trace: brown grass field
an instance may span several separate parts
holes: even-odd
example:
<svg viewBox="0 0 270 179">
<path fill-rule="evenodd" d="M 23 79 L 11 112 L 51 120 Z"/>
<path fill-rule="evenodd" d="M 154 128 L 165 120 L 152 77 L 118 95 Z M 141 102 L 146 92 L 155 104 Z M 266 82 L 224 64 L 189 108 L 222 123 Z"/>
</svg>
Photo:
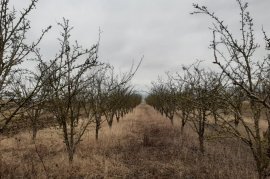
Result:
<svg viewBox="0 0 270 179">
<path fill-rule="evenodd" d="M 141 104 L 137 108 L 118 123 L 115 122 L 111 130 L 105 123 L 101 130 L 99 141 L 95 141 L 94 130 L 90 128 L 77 148 L 73 164 L 69 165 L 67 154 L 65 151 L 65 146 L 62 140 L 60 131 L 53 128 L 47 128 L 42 130 L 38 133 L 36 145 L 31 142 L 31 134 L 28 132 L 21 132 L 11 137 L 0 136 L 0 178 L 98 178 L 165 178 L 172 179 L 176 178 L 191 179 L 199 178 L 216 179 L 241 178 L 245 179 L 252 178 L 257 178 L 254 161 L 248 148 L 234 139 L 221 139 L 210 141 L 206 141 L 206 151 L 204 155 L 201 154 L 197 146 L 197 137 L 190 127 L 187 126 L 183 135 L 181 135 L 180 128 L 180 119 L 176 117 L 174 126 L 172 126 L 169 120 L 159 114 L 151 107 L 145 104 Z"/>
</svg>

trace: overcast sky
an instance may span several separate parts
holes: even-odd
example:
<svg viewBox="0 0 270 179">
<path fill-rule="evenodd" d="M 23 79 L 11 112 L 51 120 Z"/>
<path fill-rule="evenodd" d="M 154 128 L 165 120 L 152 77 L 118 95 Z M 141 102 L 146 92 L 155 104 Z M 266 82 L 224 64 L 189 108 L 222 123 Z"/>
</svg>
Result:
<svg viewBox="0 0 270 179">
<path fill-rule="evenodd" d="M 211 21 L 208 17 L 201 15 L 189 15 L 193 10 L 192 3 L 196 3 L 206 6 L 220 17 L 235 31 L 240 29 L 239 22 L 239 11 L 235 0 L 132 0 L 39 0 L 36 10 L 31 13 L 30 18 L 32 27 L 31 34 L 31 38 L 37 38 L 41 30 L 47 26 L 52 25 L 53 28 L 43 41 L 41 45 L 44 56 L 48 58 L 53 57 L 57 50 L 58 44 L 56 40 L 59 33 L 59 29 L 55 23 L 61 22 L 62 17 L 69 19 L 74 29 L 72 34 L 74 39 L 76 39 L 85 46 L 90 46 L 96 42 L 98 38 L 99 28 L 102 30 L 100 52 L 100 60 L 111 63 L 118 72 L 124 72 L 128 70 L 133 61 L 138 63 L 141 57 L 144 56 L 143 62 L 132 82 L 138 89 L 145 90 L 149 87 L 151 82 L 157 79 L 158 75 L 162 76 L 167 71 L 175 70 L 183 64 L 189 64 L 193 62 L 197 59 L 204 60 L 210 64 L 212 60 L 212 51 L 208 49 L 212 35 L 208 28 L 211 26 Z M 248 0 L 250 11 L 255 23 L 256 37 L 259 43 L 262 43 L 262 35 L 261 31 L 262 25 L 270 35 L 270 15 L 269 10 L 270 4 L 270 0 Z M 30 0 L 12 0 L 16 8 L 26 7 Z"/>
</svg>

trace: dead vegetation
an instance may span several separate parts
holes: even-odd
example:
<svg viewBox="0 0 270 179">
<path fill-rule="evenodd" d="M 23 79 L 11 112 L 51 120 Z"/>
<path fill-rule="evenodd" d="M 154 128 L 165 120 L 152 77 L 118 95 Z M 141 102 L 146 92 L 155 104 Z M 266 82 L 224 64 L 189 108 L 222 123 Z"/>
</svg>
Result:
<svg viewBox="0 0 270 179">
<path fill-rule="evenodd" d="M 253 158 L 248 148 L 235 139 L 225 139 L 205 142 L 206 151 L 203 155 L 197 145 L 196 134 L 187 126 L 183 135 L 181 135 L 180 119 L 176 117 L 174 126 L 171 125 L 169 121 L 164 122 L 164 118 L 152 108 L 146 104 L 142 104 L 135 109 L 133 113 L 128 114 L 122 121 L 110 129 L 108 126 L 104 126 L 101 130 L 99 141 L 95 141 L 94 128 L 89 130 L 78 147 L 75 155 L 73 164 L 69 166 L 64 144 L 59 137 L 60 134 L 55 130 L 49 129 L 43 129 L 38 133 L 36 145 L 30 142 L 31 134 L 26 132 L 22 132 L 10 138 L 2 138 L 0 145 L 1 158 L 0 173 L 2 178 L 75 178 L 256 178 L 256 170 L 254 170 L 254 163 Z"/>
</svg>

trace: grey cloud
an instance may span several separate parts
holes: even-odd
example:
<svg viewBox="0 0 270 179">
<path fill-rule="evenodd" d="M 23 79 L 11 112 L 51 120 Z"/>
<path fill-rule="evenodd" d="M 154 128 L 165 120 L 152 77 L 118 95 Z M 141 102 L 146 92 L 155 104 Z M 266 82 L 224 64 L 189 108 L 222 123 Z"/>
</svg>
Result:
<svg viewBox="0 0 270 179">
<path fill-rule="evenodd" d="M 175 69 L 182 64 L 189 64 L 198 59 L 206 60 L 210 65 L 212 57 L 212 51 L 208 49 L 211 39 L 211 33 L 208 29 L 211 25 L 211 21 L 208 17 L 201 15 L 193 16 L 189 13 L 193 11 L 192 5 L 193 1 L 187 0 L 80 0 L 40 0 L 36 9 L 30 17 L 33 29 L 31 33 L 31 38 L 37 37 L 41 29 L 49 25 L 54 25 L 53 30 L 47 35 L 42 44 L 44 56 L 52 57 L 57 50 L 58 44 L 55 40 L 59 32 L 55 22 L 60 22 L 62 17 L 69 18 L 74 27 L 73 34 L 73 38 L 76 39 L 84 45 L 91 45 L 97 41 L 99 26 L 103 32 L 101 36 L 100 59 L 111 63 L 117 70 L 121 71 L 128 70 L 134 59 L 138 61 L 143 54 L 145 57 L 141 66 L 133 81 L 140 88 L 145 89 L 150 82 L 157 79 L 158 75 L 163 75 L 165 71 Z M 194 2 L 206 6 L 211 9 L 228 24 L 233 31 L 239 30 L 239 14 L 237 5 L 235 0 L 194 0 Z M 249 9 L 255 20 L 256 39 L 262 45 L 262 37 L 261 28 L 263 24 L 266 31 L 270 32 L 270 14 L 268 11 L 270 4 L 270 0 L 248 0 L 250 7 Z M 28 1 L 26 0 L 13 0 L 16 7 L 25 7 Z M 262 56 L 264 52 L 259 50 L 258 56 Z"/>
</svg>

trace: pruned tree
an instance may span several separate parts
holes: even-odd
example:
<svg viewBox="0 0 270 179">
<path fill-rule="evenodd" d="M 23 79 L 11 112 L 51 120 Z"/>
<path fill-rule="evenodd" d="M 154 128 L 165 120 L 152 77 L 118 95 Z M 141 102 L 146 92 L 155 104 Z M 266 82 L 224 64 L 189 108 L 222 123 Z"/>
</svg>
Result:
<svg viewBox="0 0 270 179">
<path fill-rule="evenodd" d="M 68 153 L 69 162 L 72 163 L 75 151 L 77 146 L 80 142 L 83 135 L 91 122 L 91 117 L 84 120 L 81 119 L 82 109 L 82 102 L 84 99 L 84 90 L 88 85 L 91 79 L 86 76 L 87 72 L 98 65 L 97 57 L 98 43 L 89 48 L 85 49 L 76 42 L 73 46 L 70 41 L 72 26 L 71 28 L 67 19 L 63 19 L 63 22 L 58 24 L 62 29 L 61 38 L 59 38 L 60 46 L 60 55 L 57 55 L 57 60 L 51 68 L 53 75 L 50 75 L 46 82 L 49 92 L 48 106 L 50 111 L 56 118 L 62 130 L 64 142 Z"/>
<path fill-rule="evenodd" d="M 183 90 L 178 92 L 177 99 L 177 108 L 181 118 L 181 131 L 182 135 L 184 132 L 184 128 L 187 123 L 189 120 L 192 110 L 192 106 L 190 105 L 190 101 L 192 96 L 191 91 L 192 93 L 191 89 L 190 89 L 186 86 Z"/>
<path fill-rule="evenodd" d="M 212 106 L 217 105 L 217 100 L 216 91 L 218 91 L 220 86 L 219 79 L 218 75 L 211 71 L 207 71 L 199 67 L 199 62 L 198 64 L 194 64 L 189 67 L 184 67 L 184 78 L 178 80 L 184 80 L 183 82 L 190 93 L 185 100 L 189 101 L 189 107 L 191 111 L 188 117 L 192 124 L 191 126 L 198 135 L 199 147 L 201 152 L 204 153 L 205 149 L 204 148 L 205 135 L 206 127 L 212 123 L 208 118 L 212 115 L 217 115 L 213 113 Z M 216 112 L 216 110 L 213 111 Z"/>
<path fill-rule="evenodd" d="M 181 74 L 177 72 L 175 75 L 175 77 L 173 77 L 176 82 L 177 86 L 177 109 L 179 116 L 180 114 L 181 122 L 181 131 L 182 135 L 184 132 L 184 128 L 188 121 L 193 110 L 193 108 L 191 104 L 191 102 L 193 94 L 192 90 L 190 87 L 189 83 L 187 83 L 188 78 L 187 74 L 185 75 Z M 183 66 L 183 71 L 187 70 L 186 67 Z"/>
<path fill-rule="evenodd" d="M 177 108 L 177 90 L 173 81 L 170 77 L 169 75 L 167 81 L 164 81 L 160 79 L 159 80 L 157 83 L 152 82 L 152 88 L 150 92 L 150 94 L 146 99 L 146 103 L 152 106 L 163 115 L 165 115 L 171 122 L 173 125 L 173 121 Z"/>
<path fill-rule="evenodd" d="M 45 106 L 47 94 L 41 87 L 35 94 L 32 98 L 28 100 L 19 114 L 18 118 L 24 118 L 26 122 L 29 122 L 31 127 L 32 133 L 32 138 L 33 142 L 35 142 L 37 134 L 40 124 L 41 116 L 45 111 Z M 24 79 L 23 79 L 21 75 L 19 78 L 19 75 L 13 83 L 14 84 L 12 88 L 14 94 L 16 94 L 16 98 L 21 100 L 27 98 L 32 91 L 32 87 L 33 87 L 37 86 L 36 82 L 37 83 L 41 77 L 38 75 L 34 76 L 38 78 L 33 79 L 34 75 L 28 78 Z"/>
<path fill-rule="evenodd" d="M 99 131 L 103 122 L 107 121 L 109 126 L 112 126 L 113 119 L 115 115 L 123 117 L 130 110 L 130 106 L 121 106 L 118 110 L 117 107 L 122 101 L 126 99 L 127 96 L 125 96 L 129 91 L 126 89 L 130 81 L 135 74 L 139 67 L 142 61 L 142 59 L 138 64 L 135 69 L 131 66 L 130 70 L 127 74 L 122 74 L 119 78 L 116 74 L 115 76 L 112 66 L 108 65 L 109 64 L 105 65 L 100 68 L 96 69 L 95 76 L 89 84 L 89 98 L 90 96 L 89 102 L 90 104 L 88 109 L 89 113 L 93 114 L 95 121 L 95 131 L 96 140 L 98 140 L 99 135 Z M 104 115 L 105 119 L 101 117 Z M 119 94 L 122 95 L 123 96 L 119 96 Z M 117 93 L 118 95 L 114 94 Z"/>
<path fill-rule="evenodd" d="M 38 46 L 44 36 L 48 31 L 51 27 L 50 26 L 42 31 L 41 35 L 36 41 L 31 43 L 27 43 L 27 34 L 31 27 L 30 22 L 27 18 L 30 13 L 35 7 L 37 0 L 31 0 L 27 8 L 23 10 L 18 14 L 16 10 L 10 8 L 9 0 L 1 0 L 0 3 L 0 66 L 0 131 L 1 134 L 4 130 L 12 120 L 24 107 L 33 97 L 40 90 L 41 84 L 41 80 L 29 91 L 27 96 L 20 98 L 10 90 L 13 81 L 16 81 L 16 74 L 20 74 L 25 75 L 22 65 L 25 61 L 31 60 L 30 55 L 34 56 L 39 54 Z"/>
<path fill-rule="evenodd" d="M 265 178 L 270 175 L 269 165 L 270 157 L 268 152 L 269 142 L 265 145 L 265 140 L 262 136 L 262 129 L 259 124 L 262 119 L 261 113 L 263 109 L 268 110 L 270 109 L 269 96 L 270 93 L 262 93 L 263 86 L 269 82 L 268 74 L 269 68 L 269 56 L 267 56 L 257 60 L 254 58 L 254 54 L 259 47 L 255 40 L 253 20 L 247 10 L 248 4 L 240 0 L 236 0 L 240 10 L 240 36 L 235 35 L 225 23 L 206 7 L 195 4 L 193 5 L 196 10 L 193 14 L 205 14 L 213 20 L 213 27 L 211 28 L 213 35 L 213 40 L 210 47 L 213 49 L 214 55 L 214 62 L 228 79 L 230 85 L 238 89 L 247 99 L 252 118 L 252 124 L 248 123 L 243 115 L 230 104 L 230 109 L 232 113 L 237 116 L 237 120 L 244 126 L 244 133 L 240 131 L 234 126 L 227 123 L 225 119 L 222 120 L 226 125 L 226 130 L 231 132 L 235 136 L 243 141 L 250 149 L 253 155 L 257 168 L 259 178 Z M 267 36 L 265 35 L 265 41 L 268 46 L 269 42 Z"/>
</svg>

